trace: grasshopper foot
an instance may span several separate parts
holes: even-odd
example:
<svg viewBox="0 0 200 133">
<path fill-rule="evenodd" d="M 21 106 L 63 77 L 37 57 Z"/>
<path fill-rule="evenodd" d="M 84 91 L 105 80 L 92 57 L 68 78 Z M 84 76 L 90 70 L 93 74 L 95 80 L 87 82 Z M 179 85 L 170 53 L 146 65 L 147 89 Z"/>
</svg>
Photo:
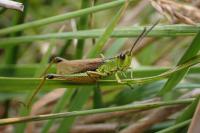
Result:
<svg viewBox="0 0 200 133">
<path fill-rule="evenodd" d="M 115 73 L 115 77 L 118 83 L 123 84 L 127 82 L 124 82 L 119 78 L 118 73 Z"/>
<path fill-rule="evenodd" d="M 117 82 L 121 84 L 126 83 L 121 80 L 121 79 L 117 79 Z"/>
</svg>

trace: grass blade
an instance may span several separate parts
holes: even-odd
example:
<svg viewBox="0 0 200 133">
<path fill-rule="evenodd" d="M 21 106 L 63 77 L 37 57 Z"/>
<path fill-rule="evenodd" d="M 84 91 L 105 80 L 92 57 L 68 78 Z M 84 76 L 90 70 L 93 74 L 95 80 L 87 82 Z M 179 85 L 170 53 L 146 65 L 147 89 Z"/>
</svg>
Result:
<svg viewBox="0 0 200 133">
<path fill-rule="evenodd" d="M 105 29 L 93 29 L 91 30 L 84 30 L 82 31 L 70 32 L 54 33 L 37 35 L 23 36 L 17 37 L 1 38 L 0 41 L 0 47 L 3 48 L 7 46 L 8 45 L 27 45 L 26 43 L 40 40 L 57 39 L 72 39 L 76 38 L 79 39 L 96 38 L 100 37 L 103 33 Z M 182 25 L 178 24 L 176 25 L 169 25 L 157 26 L 146 36 L 155 37 L 161 37 L 165 36 L 165 37 L 184 36 L 192 36 L 197 34 L 199 30 L 196 26 Z M 144 26 L 130 26 L 132 27 L 115 28 L 115 29 L 111 35 L 111 37 L 119 38 L 120 37 L 125 37 L 123 38 L 130 37 L 136 37 L 141 33 L 144 28 Z"/>
<path fill-rule="evenodd" d="M 84 89 L 79 89 L 73 100 L 72 100 L 70 105 L 69 106 L 68 112 L 69 111 L 80 110 L 85 103 L 88 99 L 88 98 L 90 95 L 92 89 L 93 88 L 89 87 Z M 75 119 L 75 117 L 71 117 L 67 119 L 63 119 L 61 122 L 57 131 L 58 133 L 67 132 L 69 131 Z"/>
<path fill-rule="evenodd" d="M 128 5 L 128 3 L 125 3 L 116 14 L 108 25 L 105 31 L 99 39 L 96 44 L 92 49 L 88 55 L 89 58 L 95 57 L 101 50 L 105 43 L 109 38 L 114 29 L 114 28 L 117 24 L 124 12 Z M 92 88 L 88 88 L 86 91 L 85 89 L 83 93 L 82 90 L 84 89 L 79 90 L 76 95 L 77 97 L 77 99 L 81 99 L 80 101 L 75 99 L 72 101 L 73 103 L 70 107 L 71 110 L 80 110 L 88 98 L 92 90 Z M 64 119 L 60 124 L 60 127 L 59 127 L 57 132 L 60 133 L 70 132 L 69 131 L 71 127 L 71 126 L 75 119 L 75 117 L 72 117 L 68 119 Z"/>
<path fill-rule="evenodd" d="M 83 39 L 79 39 L 76 47 L 76 58 L 79 59 L 83 57 L 83 53 L 84 45 L 85 40 Z M 78 24 L 78 30 L 84 30 L 88 28 L 88 15 L 83 15 L 85 16 L 81 16 Z M 80 1 L 82 2 L 81 8 L 83 9 L 89 7 L 90 5 L 90 1 L 88 0 L 84 0 Z"/>
<path fill-rule="evenodd" d="M 172 74 L 176 73 L 178 71 L 184 70 L 184 69 L 196 64 L 200 62 L 200 55 L 199 55 L 194 58 L 190 60 L 186 63 L 176 67 L 166 72 L 162 73 L 159 75 L 149 77 L 130 79 L 126 79 L 122 80 L 133 84 L 140 84 L 140 85 L 156 81 L 165 79 L 166 78 Z M 5 87 L 0 89 L 2 90 L 1 91 L 7 90 L 5 91 L 14 90 L 25 89 L 25 90 L 31 86 L 33 87 L 37 85 L 41 79 L 42 78 L 16 78 L 0 77 L 0 84 Z M 85 83 L 87 84 L 74 83 L 67 80 L 53 79 L 46 81 L 46 85 L 43 87 L 44 89 L 56 87 L 65 87 L 70 88 L 77 87 L 93 87 L 97 84 L 93 83 Z M 102 86 L 122 86 L 126 84 L 120 84 L 116 81 L 115 77 L 109 77 L 109 79 L 102 79 L 97 82 Z M 70 75 L 77 78 L 80 76 L 83 78 L 84 75 L 87 76 L 86 73 L 81 73 L 83 74 Z M 9 82 L 11 84 L 6 84 Z M 130 75 L 130 73 L 126 75 Z M 23 88 L 20 86 L 24 86 Z"/>
<path fill-rule="evenodd" d="M 142 104 L 133 104 L 122 106 L 106 108 L 96 109 L 80 111 L 67 112 L 61 113 L 51 114 L 47 115 L 31 116 L 15 118 L 1 119 L 0 121 L 0 125 L 3 125 L 17 123 L 21 122 L 36 121 L 46 120 L 67 117 L 70 119 L 74 117 L 74 116 L 78 116 L 94 114 L 101 113 L 111 112 L 127 110 L 145 110 L 154 108 L 163 106 L 167 106 L 181 104 L 186 104 L 190 103 L 195 99 L 191 98 L 193 99 L 188 99 L 173 101 L 162 102 L 158 102 Z"/>
<path fill-rule="evenodd" d="M 55 106 L 54 111 L 53 109 L 52 113 L 57 113 L 62 111 L 67 103 L 69 103 L 70 99 L 74 92 L 74 90 L 70 89 L 66 90 L 65 92 L 58 102 Z M 49 130 L 54 122 L 54 120 L 50 120 L 46 123 L 45 124 L 42 128 L 41 133 L 48 133 L 49 131 Z"/>
<path fill-rule="evenodd" d="M 102 49 L 106 42 L 109 38 L 120 19 L 128 5 L 128 2 L 124 4 L 122 8 L 120 8 L 120 9 L 111 21 L 109 25 L 107 27 L 104 32 L 95 45 L 90 51 L 88 55 L 89 58 L 93 57 L 100 54 L 101 53 L 101 49 Z"/>
<path fill-rule="evenodd" d="M 157 133 L 170 133 L 185 126 L 188 125 L 190 125 L 188 124 L 192 121 L 190 120 L 186 120 L 188 121 L 185 121 L 175 125 L 163 130 L 156 132 Z"/>
<path fill-rule="evenodd" d="M 170 76 L 168 80 L 164 86 L 159 93 L 159 95 L 163 96 L 164 95 L 175 87 L 182 79 L 188 71 L 189 70 L 189 66 L 188 68 L 185 68 L 185 69 L 178 72 Z M 199 46 L 200 40 L 200 31 L 196 36 L 191 44 L 187 50 L 178 63 L 178 65 L 181 65 L 182 64 L 197 54 L 200 48 L 200 44 Z"/>
<path fill-rule="evenodd" d="M 176 122 L 175 124 L 179 124 L 192 118 L 196 108 L 199 102 L 200 96 L 198 96 L 184 111 L 177 117 Z M 173 131 L 175 132 L 179 132 L 178 128 L 177 130 Z"/>
<path fill-rule="evenodd" d="M 6 49 L 5 58 L 5 63 L 8 64 L 16 64 L 18 56 L 19 48 L 19 46 L 11 46 Z M 25 8 L 24 7 L 24 12 L 20 13 L 18 12 L 15 17 L 13 25 L 21 24 L 24 23 L 25 18 L 27 13 L 28 4 L 28 0 L 24 0 L 23 3 L 23 4 Z M 23 35 L 22 34 L 21 30 L 20 32 L 12 33 L 11 32 L 11 37 L 15 37 Z"/>
<path fill-rule="evenodd" d="M 53 51 L 54 46 L 53 44 L 49 44 L 49 46 L 47 50 L 47 51 L 42 59 L 42 61 L 40 63 L 40 67 L 37 69 L 36 70 L 34 76 L 35 77 L 40 77 L 43 72 L 44 71 L 46 67 L 45 67 L 48 62 L 51 55 L 52 49 Z M 26 126 L 26 124 L 18 124 L 20 125 L 16 125 L 16 132 L 19 133 L 23 132 L 25 130 Z M 28 115 L 30 111 L 30 109 L 28 109 L 25 107 L 21 107 L 20 110 L 20 114 L 21 116 Z M 34 91 L 29 93 L 27 96 L 25 101 L 28 101 L 33 98 L 35 91 L 34 89 Z"/>
<path fill-rule="evenodd" d="M 34 73 L 39 66 L 38 64 L 33 64 L 25 65 L 19 64 L 17 65 L 0 65 L 0 75 L 6 77 L 8 73 L 5 74 L 4 72 L 6 69 L 10 69 L 11 71 L 15 71 L 15 76 L 18 77 L 33 77 Z M 149 77 L 152 76 L 158 75 L 171 69 L 173 68 L 165 67 L 138 67 L 140 68 L 129 69 L 127 72 L 128 74 L 132 72 L 133 72 L 135 78 Z M 188 73 L 189 74 L 199 74 L 200 72 L 200 67 L 196 66 L 193 67 L 192 66 Z M 56 72 L 55 67 L 52 67 L 50 70 L 50 72 Z"/>
<path fill-rule="evenodd" d="M 42 26 L 53 23 L 69 19 L 82 16 L 87 14 L 92 13 L 103 10 L 122 5 L 126 0 L 118 0 L 116 1 L 115 1 L 100 5 L 84 9 L 68 13 L 55 16 L 43 19 L 41 19 L 36 21 L 30 22 L 23 24 L 15 26 L 2 29 L 0 29 L 0 35 L 2 35 L 19 31 L 30 28 Z M 134 0 L 129 0 L 132 1 Z"/>
<path fill-rule="evenodd" d="M 47 34 L 24 36 L 19 37 L 1 38 L 0 41 L 1 41 L 0 46 L 2 48 L 6 47 L 8 45 L 28 45 L 25 43 L 35 41 L 53 39 L 72 39 L 76 38 L 79 39 L 96 38 L 100 37 L 103 33 L 105 29 L 93 29 L 91 30 L 87 30 L 72 32 L 53 33 Z M 196 26 L 192 26 L 186 25 L 176 24 L 178 25 L 169 25 L 157 26 L 146 36 L 153 37 L 167 37 L 186 36 L 192 36 L 197 34 L 199 30 L 198 29 Z M 136 37 L 141 33 L 144 28 L 144 26 L 130 26 L 132 27 L 115 28 L 115 29 L 111 35 L 111 37 L 119 38 L 119 37 L 123 38 L 132 37 Z"/>
</svg>

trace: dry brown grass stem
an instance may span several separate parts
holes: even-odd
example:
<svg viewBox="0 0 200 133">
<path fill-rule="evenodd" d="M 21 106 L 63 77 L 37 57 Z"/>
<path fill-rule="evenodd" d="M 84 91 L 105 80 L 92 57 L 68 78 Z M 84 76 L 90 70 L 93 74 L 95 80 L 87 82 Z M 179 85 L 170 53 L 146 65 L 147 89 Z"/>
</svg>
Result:
<svg viewBox="0 0 200 133">
<path fill-rule="evenodd" d="M 171 0 L 150 0 L 153 7 L 159 12 L 166 17 L 167 17 L 168 20 L 173 23 L 183 23 L 187 24 L 196 25 L 196 23 L 200 22 L 200 10 L 194 6 L 183 3 L 176 2 Z"/>
<path fill-rule="evenodd" d="M 127 111 L 123 111 L 113 112 L 108 113 L 96 114 L 88 116 L 80 117 L 79 121 L 78 119 L 78 124 L 85 124 L 92 123 L 103 122 L 107 120 L 122 116 L 129 114 L 140 112 L 140 110 L 131 110 Z M 137 102 L 140 103 L 147 103 L 159 101 L 159 99 L 157 98 L 153 98 L 155 99 L 150 99 L 152 100 Z"/>
<path fill-rule="evenodd" d="M 165 107 L 161 107 L 163 108 L 156 109 L 151 113 L 149 114 L 145 117 L 140 120 L 136 123 L 134 123 L 121 131 L 120 133 L 142 133 L 149 128 L 154 125 L 163 121 L 167 120 L 169 116 L 170 116 L 178 112 L 186 107 L 185 105 L 176 105 L 178 106 Z M 189 98 L 196 96 L 200 94 L 200 89 L 198 89 L 190 92 L 185 95 L 181 96 L 180 98 Z"/>
<path fill-rule="evenodd" d="M 118 125 L 119 124 L 113 123 L 110 124 L 106 123 L 104 124 L 96 124 L 80 125 L 74 126 L 70 132 L 71 133 L 115 133 L 117 131 Z"/>
</svg>

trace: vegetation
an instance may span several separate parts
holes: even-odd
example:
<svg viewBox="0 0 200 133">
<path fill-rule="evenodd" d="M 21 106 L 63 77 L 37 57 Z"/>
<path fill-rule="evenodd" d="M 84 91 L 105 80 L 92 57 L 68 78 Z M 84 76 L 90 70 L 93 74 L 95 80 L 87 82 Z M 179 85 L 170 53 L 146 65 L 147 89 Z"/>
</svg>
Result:
<svg viewBox="0 0 200 133">
<path fill-rule="evenodd" d="M 13 7 L 6 8 L 0 3 L 0 44 L 0 101 L 1 114 L 0 125 L 1 125 L 0 132 L 43 132 L 41 133 L 53 132 L 64 133 L 69 132 L 73 133 L 82 132 L 88 133 L 95 132 L 104 133 L 102 132 L 139 133 L 143 132 L 148 133 L 156 132 L 161 133 L 173 132 L 177 133 L 190 131 L 198 129 L 196 125 L 197 121 L 199 97 L 200 91 L 199 76 L 200 68 L 198 64 L 200 60 L 199 50 L 200 36 L 198 20 L 198 15 L 200 11 L 198 8 L 198 2 L 190 2 L 183 4 L 179 1 L 155 0 L 119 0 L 115 1 L 105 0 L 80 0 L 76 1 L 68 0 L 61 0 L 57 1 L 49 0 L 36 1 L 32 0 L 19 0 L 24 6 L 24 10 Z M 121 84 L 114 75 L 99 79 L 97 82 L 78 83 L 63 79 L 46 79 L 43 85 L 36 95 L 35 91 L 37 87 L 45 77 L 44 73 L 47 69 L 48 65 L 53 57 L 58 56 L 70 60 L 98 58 L 102 55 L 106 58 L 115 57 L 124 51 L 130 49 L 132 44 L 141 34 L 146 27 L 148 29 L 159 20 L 159 24 L 149 32 L 145 38 L 134 47 L 132 62 L 131 68 L 124 72 L 125 76 L 120 73 Z M 50 69 L 47 73 L 56 73 L 56 66 L 52 65 Z M 32 104 L 29 108 L 25 104 L 32 98 L 34 99 Z M 78 78 L 83 75 L 88 75 L 85 73 L 69 75 Z"/>
</svg>

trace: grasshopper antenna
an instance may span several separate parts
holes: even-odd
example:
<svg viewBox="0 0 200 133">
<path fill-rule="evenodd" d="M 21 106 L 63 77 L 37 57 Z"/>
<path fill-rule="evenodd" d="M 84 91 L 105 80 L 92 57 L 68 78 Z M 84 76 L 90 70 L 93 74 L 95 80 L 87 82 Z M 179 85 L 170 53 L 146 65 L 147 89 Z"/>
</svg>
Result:
<svg viewBox="0 0 200 133">
<path fill-rule="evenodd" d="M 135 46 L 140 40 L 142 38 L 146 31 L 146 27 L 145 27 L 141 34 L 140 34 L 136 40 L 133 44 L 129 53 L 131 54 Z"/>
<path fill-rule="evenodd" d="M 136 44 L 140 43 L 141 40 L 146 36 L 147 36 L 148 33 L 161 21 L 159 19 L 158 22 L 157 20 L 155 24 L 153 24 L 147 31 L 146 26 L 144 29 L 141 34 L 140 34 L 136 40 L 133 44 L 129 53 L 130 54 L 131 54 L 133 50 L 136 45 Z"/>
</svg>

